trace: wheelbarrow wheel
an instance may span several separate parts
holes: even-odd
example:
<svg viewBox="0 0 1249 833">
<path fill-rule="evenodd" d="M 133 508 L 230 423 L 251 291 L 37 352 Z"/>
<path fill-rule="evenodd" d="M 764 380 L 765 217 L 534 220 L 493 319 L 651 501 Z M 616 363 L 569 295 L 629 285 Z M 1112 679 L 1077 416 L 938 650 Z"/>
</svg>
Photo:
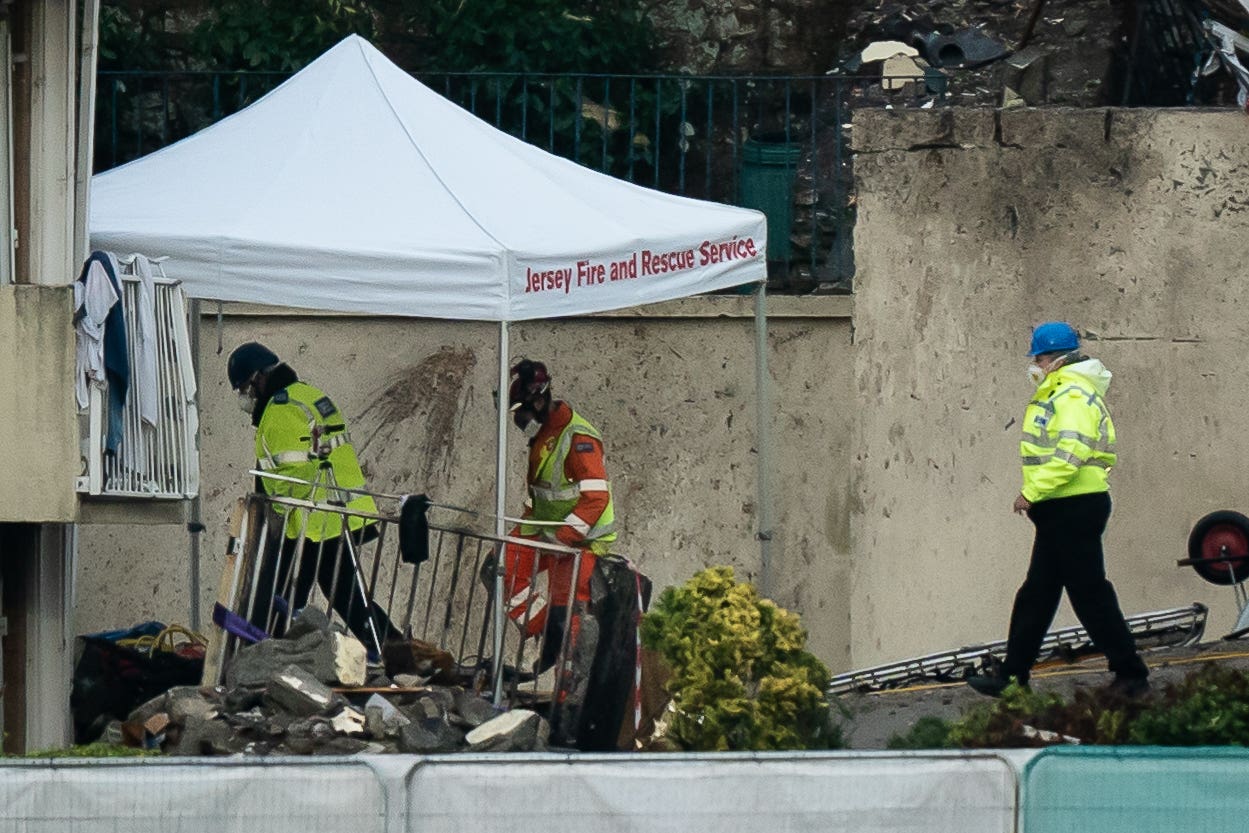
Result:
<svg viewBox="0 0 1249 833">
<path fill-rule="evenodd" d="M 1188 554 L 1198 575 L 1209 582 L 1218 585 L 1231 585 L 1249 578 L 1249 517 L 1231 510 L 1219 510 L 1206 515 L 1195 524 L 1190 534 L 1188 544 Z M 1215 560 L 1225 556 L 1238 559 L 1228 562 Z"/>
</svg>

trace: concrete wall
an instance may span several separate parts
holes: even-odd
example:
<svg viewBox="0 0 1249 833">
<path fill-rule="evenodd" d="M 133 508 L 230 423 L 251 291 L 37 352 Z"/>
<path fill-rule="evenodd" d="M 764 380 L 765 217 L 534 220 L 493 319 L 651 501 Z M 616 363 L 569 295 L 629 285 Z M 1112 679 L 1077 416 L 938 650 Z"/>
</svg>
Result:
<svg viewBox="0 0 1249 833">
<path fill-rule="evenodd" d="M 73 382 L 75 365 L 72 314 L 72 292 L 69 286 L 55 287 L 0 285 L 0 404 L 0 446 L 4 451 L 7 475 L 0 479 L 0 522 L 71 522 L 77 517 L 75 486 L 80 467 Z"/>
<path fill-rule="evenodd" d="M 553 372 L 555 396 L 568 399 L 603 431 L 622 535 L 617 548 L 638 562 L 659 588 L 683 581 L 705 565 L 730 564 L 746 579 L 757 576 L 754 330 L 750 298 L 716 296 L 594 318 L 513 325 L 510 353 L 545 359 Z M 225 352 L 218 354 L 215 317 L 203 318 L 201 408 L 204 521 L 201 610 L 207 612 L 218 588 L 229 506 L 250 486 L 253 430 L 225 381 L 225 360 L 232 346 L 252 338 L 268 343 L 306 379 L 326 389 L 349 418 L 353 437 L 372 486 L 383 491 L 427 492 L 440 501 L 493 511 L 496 424 L 492 395 L 497 383 L 497 325 L 332 316 L 280 315 L 229 308 L 220 333 Z M 777 537 L 773 547 L 775 598 L 803 614 L 814 651 L 839 668 L 849 659 L 849 523 L 844 502 L 850 443 L 846 427 L 852 414 L 849 298 L 770 298 L 770 365 L 773 389 Z M 80 633 L 152 619 L 189 621 L 187 534 L 182 526 L 90 526 L 80 529 Z M 524 449 L 519 433 L 511 429 L 511 507 L 520 507 Z"/>
<path fill-rule="evenodd" d="M 1249 141 L 1244 114 L 1232 111 L 1023 111 L 943 113 L 859 112 L 853 126 L 859 199 L 856 235 L 855 384 L 860 407 L 855 411 L 852 493 L 852 663 L 859 666 L 1005 635 L 1010 603 L 1027 565 L 1032 526 L 1009 511 L 1021 483 L 1017 463 L 1018 421 L 1031 390 L 1024 373 L 1030 326 L 1046 319 L 1066 318 L 1088 333 L 1087 353 L 1101 358 L 1116 375 L 1108 399 L 1117 423 L 1121 461 L 1111 476 L 1115 510 L 1107 535 L 1109 573 L 1126 611 L 1138 612 L 1202 601 L 1212 606 L 1211 636 L 1229 631 L 1236 613 L 1231 590 L 1205 584 L 1188 568 L 1177 568 L 1194 521 L 1215 508 L 1249 509 L 1249 387 L 1245 365 L 1249 284 L 1245 279 L 1249 216 Z M 1074 623 L 1064 602 L 1061 623 Z"/>
</svg>

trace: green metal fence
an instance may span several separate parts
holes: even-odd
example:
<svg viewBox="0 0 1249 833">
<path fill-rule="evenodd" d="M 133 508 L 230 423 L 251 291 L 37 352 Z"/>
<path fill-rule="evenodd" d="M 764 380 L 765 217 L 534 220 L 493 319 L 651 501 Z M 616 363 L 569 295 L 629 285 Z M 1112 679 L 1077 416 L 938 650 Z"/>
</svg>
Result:
<svg viewBox="0 0 1249 833">
<path fill-rule="evenodd" d="M 880 79 L 833 76 L 523 75 L 480 73 L 441 73 L 416 76 L 429 87 L 505 132 L 588 167 L 664 192 L 759 208 L 768 214 L 774 261 L 768 265 L 773 290 L 808 291 L 821 286 L 848 288 L 852 273 L 853 180 L 846 143 L 850 109 L 867 106 L 913 107 L 938 102 L 950 93 L 931 93 L 922 77 L 882 90 Z M 122 164 L 185 137 L 254 102 L 289 77 L 280 73 L 103 71 L 99 74 L 95 166 L 97 173 Z"/>
</svg>

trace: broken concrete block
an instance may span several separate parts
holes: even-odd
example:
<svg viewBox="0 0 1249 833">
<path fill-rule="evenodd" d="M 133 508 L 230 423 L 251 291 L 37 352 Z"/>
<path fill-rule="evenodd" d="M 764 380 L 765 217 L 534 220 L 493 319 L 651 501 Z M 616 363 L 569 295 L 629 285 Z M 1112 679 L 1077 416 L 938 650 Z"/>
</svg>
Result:
<svg viewBox="0 0 1249 833">
<path fill-rule="evenodd" d="M 399 728 L 398 747 L 400 751 L 412 754 L 434 754 L 457 751 L 464 739 L 464 735 L 441 718 L 415 722 Z"/>
<path fill-rule="evenodd" d="M 490 701 L 474 693 L 461 689 L 453 689 L 454 699 L 454 713 L 469 727 L 476 728 L 492 720 L 499 715 Z"/>
<path fill-rule="evenodd" d="M 367 666 L 367 653 L 363 644 L 353 636 L 336 632 L 329 635 L 326 645 L 329 652 L 335 680 L 345 686 L 356 687 L 363 686 L 366 680 Z"/>
<path fill-rule="evenodd" d="M 472 752 L 489 752 L 530 751 L 545 748 L 549 733 L 549 726 L 545 720 L 535 712 L 523 709 L 514 709 L 476 728 L 464 738 Z"/>
<path fill-rule="evenodd" d="M 366 703 L 365 711 L 366 717 L 366 727 L 371 735 L 375 738 L 388 737 L 395 737 L 403 726 L 408 724 L 412 721 L 405 715 L 390 701 L 378 694 L 373 694 Z"/>
<path fill-rule="evenodd" d="M 873 42 L 862 50 L 859 56 L 861 65 L 879 61 L 885 61 L 896 56 L 915 57 L 919 55 L 918 50 L 911 46 L 895 40 Z"/>
<path fill-rule="evenodd" d="M 1016 90 L 1026 103 L 1033 106 L 1044 104 L 1048 97 L 1048 53 L 1043 47 L 1031 46 L 1014 54 L 1004 62 L 1004 80 L 1007 86 Z"/>
<path fill-rule="evenodd" d="M 295 616 L 283 637 L 286 640 L 293 641 L 313 632 L 319 632 L 329 636 L 332 630 L 332 624 L 326 613 L 318 608 L 309 606 L 304 608 Z"/>
<path fill-rule="evenodd" d="M 223 709 L 229 713 L 246 711 L 259 705 L 263 702 L 264 684 L 256 686 L 240 686 L 228 690 L 222 700 Z"/>
<path fill-rule="evenodd" d="M 1017 107 L 1024 107 L 1027 103 L 1021 96 L 1008 86 L 1003 89 L 1002 103 L 1001 104 L 1002 109 L 1009 109 Z"/>
<path fill-rule="evenodd" d="M 152 698 L 131 711 L 127 718 L 127 722 L 137 724 L 141 726 L 154 715 L 166 712 L 166 695 L 163 693 Z"/>
<path fill-rule="evenodd" d="M 165 709 L 174 723 L 183 723 L 188 716 L 210 717 L 217 712 L 218 706 L 215 697 L 211 698 L 204 693 L 200 688 L 192 686 L 179 686 L 170 689 L 165 695 Z"/>
<path fill-rule="evenodd" d="M 231 662 L 227 671 L 228 687 L 265 685 L 276 673 L 289 666 L 293 665 L 308 669 L 322 682 L 331 682 L 336 679 L 331 654 L 325 647 L 328 640 L 327 635 L 319 631 L 312 631 L 295 640 L 279 639 L 270 639 L 240 648 Z"/>
<path fill-rule="evenodd" d="M 354 708 L 346 707 L 331 718 L 330 723 L 335 732 L 341 735 L 363 735 L 365 731 L 365 715 Z"/>
<path fill-rule="evenodd" d="M 412 674 L 401 674 L 394 675 L 393 680 L 396 685 L 405 688 L 416 688 L 425 686 L 429 681 L 429 677 L 425 677 Z"/>
<path fill-rule="evenodd" d="M 191 715 L 178 732 L 176 743 L 171 743 L 165 750 L 166 754 L 187 755 L 229 755 L 242 750 L 246 743 L 235 736 L 229 724 L 223 720 Z"/>
<path fill-rule="evenodd" d="M 902 55 L 896 55 L 885 60 L 882 67 L 882 88 L 887 91 L 895 91 L 902 90 L 908 84 L 924 78 L 924 71 L 913 58 Z"/>
<path fill-rule="evenodd" d="M 333 692 L 308 671 L 298 666 L 289 665 L 270 679 L 265 690 L 265 700 L 275 706 L 291 712 L 297 715 L 308 716 L 327 713 L 345 703 L 343 698 Z"/>
</svg>

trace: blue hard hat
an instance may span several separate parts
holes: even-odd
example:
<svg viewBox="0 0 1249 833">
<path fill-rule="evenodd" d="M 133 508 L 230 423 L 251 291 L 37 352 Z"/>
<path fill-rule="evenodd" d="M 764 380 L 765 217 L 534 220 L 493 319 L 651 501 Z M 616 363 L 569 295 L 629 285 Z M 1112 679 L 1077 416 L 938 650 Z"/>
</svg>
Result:
<svg viewBox="0 0 1249 833">
<path fill-rule="evenodd" d="M 228 376 L 232 388 L 238 390 L 257 372 L 266 371 L 280 363 L 280 359 L 272 350 L 257 342 L 247 342 L 234 349 L 228 359 Z"/>
<path fill-rule="evenodd" d="M 1068 322 L 1054 321 L 1038 325 L 1033 331 L 1029 355 L 1034 357 L 1042 354 L 1074 350 L 1080 345 L 1078 332 Z"/>
</svg>

